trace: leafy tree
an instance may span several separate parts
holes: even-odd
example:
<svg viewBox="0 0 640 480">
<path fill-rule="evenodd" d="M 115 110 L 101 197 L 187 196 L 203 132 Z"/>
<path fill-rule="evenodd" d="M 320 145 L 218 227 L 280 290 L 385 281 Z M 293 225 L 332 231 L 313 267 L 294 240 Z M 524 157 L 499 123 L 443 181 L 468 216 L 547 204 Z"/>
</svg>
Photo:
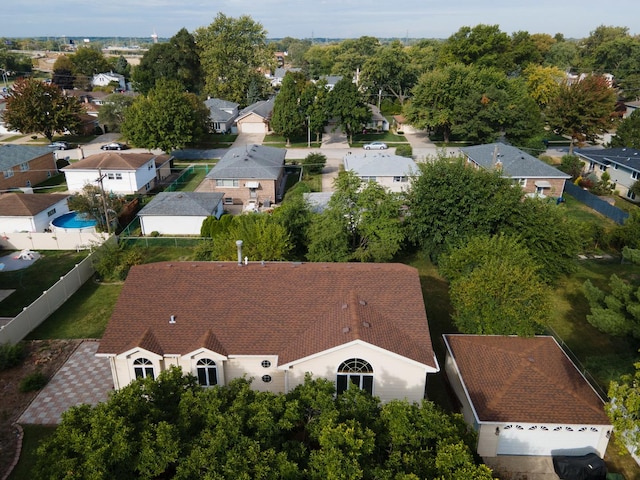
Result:
<svg viewBox="0 0 640 480">
<path fill-rule="evenodd" d="M 119 55 L 113 64 L 113 71 L 118 74 L 122 75 L 126 78 L 130 78 L 131 74 L 131 66 L 127 60 L 123 55 Z"/>
<path fill-rule="evenodd" d="M 231 261 L 237 259 L 237 251 L 236 240 L 243 240 L 243 254 L 253 261 L 281 261 L 288 260 L 292 247 L 289 233 L 285 227 L 268 215 L 258 214 L 234 216 L 230 222 L 222 232 L 213 235 L 212 260 L 224 260 Z"/>
<path fill-rule="evenodd" d="M 12 76 L 17 73 L 21 76 L 26 76 L 32 72 L 32 62 L 30 57 L 26 55 L 10 51 L 9 46 L 4 42 L 0 47 L 0 70 L 8 76 Z"/>
<path fill-rule="evenodd" d="M 630 450 L 637 450 L 640 446 L 640 390 L 637 385 L 640 385 L 640 362 L 634 363 L 635 371 L 632 376 L 631 374 L 624 375 L 617 381 L 611 382 L 608 391 L 608 395 L 611 400 L 605 405 L 605 409 L 613 425 L 616 434 L 614 438 L 617 445 L 625 454 Z"/>
<path fill-rule="evenodd" d="M 320 81 L 316 82 L 307 82 L 304 90 L 301 96 L 301 105 L 307 118 L 307 125 L 311 133 L 315 133 L 316 143 L 320 142 L 321 136 L 328 121 L 329 112 L 328 114 L 327 100 L 329 95 L 329 91 L 326 87 L 326 81 Z"/>
<path fill-rule="evenodd" d="M 636 149 L 640 149 L 640 110 L 634 110 L 629 117 L 622 120 L 616 130 L 616 135 L 611 138 L 611 147 L 623 147 Z"/>
<path fill-rule="evenodd" d="M 180 83 L 184 91 L 198 94 L 202 89 L 204 80 L 200 62 L 199 49 L 192 34 L 183 28 L 167 42 L 154 44 L 143 56 L 139 65 L 133 70 L 133 81 L 135 90 L 146 95 L 155 85 L 159 79 L 174 80 Z"/>
<path fill-rule="evenodd" d="M 272 215 L 274 221 L 286 229 L 289 235 L 291 245 L 292 245 L 291 253 L 297 260 L 304 260 L 307 252 L 307 239 L 308 231 L 311 221 L 312 214 L 308 205 L 303 198 L 302 191 L 297 192 L 290 189 L 279 207 L 275 209 Z"/>
<path fill-rule="evenodd" d="M 577 155 L 567 155 L 562 155 L 561 164 L 557 168 L 561 171 L 571 176 L 573 181 L 582 175 L 582 172 L 584 167 L 582 162 Z"/>
<path fill-rule="evenodd" d="M 511 42 L 508 35 L 500 30 L 499 25 L 487 25 L 479 24 L 472 28 L 467 26 L 462 27 L 455 33 L 448 38 L 442 47 L 440 61 L 443 65 L 460 62 L 466 65 L 474 65 L 480 67 L 494 67 L 506 72 L 512 69 L 512 63 L 510 57 Z"/>
<path fill-rule="evenodd" d="M 333 65 L 331 70 L 331 74 L 343 76 L 350 79 L 355 77 L 357 71 L 361 70 L 367 59 L 374 55 L 375 51 L 379 48 L 380 43 L 377 38 L 369 36 L 363 36 L 356 39 L 347 39 L 342 41 L 338 46 Z"/>
<path fill-rule="evenodd" d="M 572 140 L 570 147 L 569 154 L 573 153 L 573 142 L 594 141 L 599 134 L 606 133 L 612 124 L 613 113 L 615 109 L 615 92 L 607 83 L 605 77 L 590 75 L 580 81 L 572 84 L 565 83 L 561 85 L 559 92 L 555 99 L 547 105 L 545 112 L 549 125 L 556 133 L 569 135 Z"/>
<path fill-rule="evenodd" d="M 100 124 L 106 126 L 109 131 L 118 131 L 125 118 L 127 108 L 133 104 L 134 98 L 127 95 L 123 95 L 119 93 L 115 93 L 106 97 L 103 104 L 98 113 L 98 117 Z"/>
<path fill-rule="evenodd" d="M 640 213 L 636 208 L 629 211 L 629 216 L 622 225 L 618 226 L 611 232 L 612 244 L 620 250 L 622 250 L 625 246 L 634 249 L 640 249 Z"/>
<path fill-rule="evenodd" d="M 206 131 L 209 112 L 204 105 L 195 95 L 183 92 L 182 84 L 173 80 L 169 81 L 163 79 L 158 81 L 156 85 L 147 96 L 139 96 L 134 101 L 125 111 L 124 120 L 121 125 L 121 131 L 125 138 L 138 147 L 153 149 L 158 148 L 166 152 L 182 148 Z"/>
<path fill-rule="evenodd" d="M 597 68 L 596 63 L 596 54 L 603 46 L 609 43 L 624 39 L 629 37 L 628 27 L 622 27 L 599 25 L 594 31 L 590 32 L 590 36 L 580 41 L 580 63 L 584 70 Z"/>
<path fill-rule="evenodd" d="M 75 77 L 74 72 L 75 67 L 70 58 L 66 55 L 61 55 L 55 60 L 53 67 L 52 83 L 64 89 L 73 89 Z"/>
<path fill-rule="evenodd" d="M 546 66 L 554 66 L 564 71 L 566 71 L 576 65 L 579 51 L 576 42 L 568 41 L 560 41 L 550 46 L 549 52 L 545 55 L 545 59 L 543 63 Z"/>
<path fill-rule="evenodd" d="M 304 169 L 306 173 L 313 174 L 320 174 L 324 168 L 326 164 L 327 158 L 324 154 L 317 152 L 312 152 L 305 157 L 301 162 Z"/>
<path fill-rule="evenodd" d="M 551 311 L 550 290 L 544 283 L 538 274 L 540 269 L 525 247 L 513 237 L 499 236 L 484 236 L 472 238 L 464 245 L 454 249 L 441 260 L 441 273 L 450 280 L 450 295 L 454 312 L 451 318 L 462 333 L 530 336 L 543 331 L 543 327 L 549 320 Z"/>
<path fill-rule="evenodd" d="M 526 79 L 527 89 L 530 95 L 542 109 L 544 107 L 557 97 L 560 87 L 562 81 L 565 77 L 564 72 L 557 67 L 553 66 L 529 65 L 523 72 Z"/>
<path fill-rule="evenodd" d="M 304 61 L 306 65 L 306 69 L 310 78 L 317 79 L 323 75 L 328 75 L 332 72 L 335 59 L 338 53 L 339 47 L 336 45 L 323 46 L 319 45 L 312 45 L 306 52 L 304 55 Z"/>
<path fill-rule="evenodd" d="M 197 29 L 195 35 L 196 44 L 200 47 L 200 58 L 205 80 L 204 94 L 247 105 L 247 93 L 252 82 L 259 86 L 259 90 L 264 93 L 267 87 L 267 79 L 257 70 L 261 68 L 269 68 L 273 60 L 266 42 L 266 33 L 261 24 L 256 22 L 249 16 L 243 15 L 238 18 L 228 17 L 219 12 L 213 22 L 208 26 Z"/>
<path fill-rule="evenodd" d="M 125 202 L 124 198 L 113 194 L 106 195 L 98 186 L 89 184 L 83 188 L 82 192 L 75 194 L 69 198 L 68 203 L 70 209 L 85 215 L 89 218 L 96 220 L 98 229 L 103 231 L 107 231 L 107 221 L 105 215 L 108 215 L 111 223 L 116 219 L 121 212 Z"/>
<path fill-rule="evenodd" d="M 512 34 L 510 39 L 511 43 L 510 48 L 510 56 L 515 70 L 520 71 L 524 70 L 528 66 L 533 64 L 536 65 L 541 63 L 543 58 L 543 54 L 539 48 L 539 44 L 535 40 L 533 36 L 526 31 L 517 31 Z"/>
<path fill-rule="evenodd" d="M 481 234 L 494 235 L 513 215 L 518 215 L 522 199 L 522 189 L 515 188 L 509 180 L 501 177 L 498 171 L 479 170 L 467 167 L 461 158 L 446 158 L 441 156 L 430 162 L 418 164 L 421 173 L 413 179 L 407 198 L 410 214 L 407 219 L 408 238 L 423 249 L 425 253 L 435 258 L 452 246 L 459 245 L 471 237 Z"/>
<path fill-rule="evenodd" d="M 354 132 L 358 131 L 371 119 L 371 113 L 356 85 L 349 79 L 345 77 L 340 80 L 328 94 L 327 103 L 327 108 L 331 116 L 337 118 L 339 124 L 342 129 L 349 137 L 349 143 L 353 143 L 353 136 Z"/>
<path fill-rule="evenodd" d="M 417 80 L 417 73 L 415 67 L 411 62 L 408 54 L 405 48 L 400 42 L 396 40 L 389 45 L 378 48 L 373 56 L 369 57 L 363 65 L 361 75 L 361 83 L 373 94 L 388 92 L 396 98 L 402 106 L 411 89 Z"/>
<path fill-rule="evenodd" d="M 102 279 L 106 281 L 124 281 L 129 271 L 132 266 L 142 264 L 144 259 L 143 253 L 141 249 L 135 246 L 128 246 L 114 242 L 105 242 L 97 252 L 92 262 L 95 269 Z"/>
<path fill-rule="evenodd" d="M 9 128 L 17 130 L 25 134 L 34 133 L 40 133 L 52 142 L 54 133 L 68 130 L 75 133 L 80 124 L 79 114 L 83 112 L 82 106 L 76 98 L 63 95 L 56 85 L 49 85 L 39 80 L 31 78 L 27 78 L 16 81 L 7 98 L 6 108 L 3 114 L 3 118 Z"/>
<path fill-rule="evenodd" d="M 400 249 L 405 237 L 399 214 L 400 203 L 397 198 L 375 182 L 367 182 L 364 186 L 359 178 L 351 170 L 339 174 L 335 182 L 335 190 L 325 211 L 313 218 L 309 231 L 308 260 L 313 261 L 346 261 L 350 260 L 382 262 L 391 260 Z"/>
<path fill-rule="evenodd" d="M 272 116 L 270 124 L 274 132 L 285 137 L 287 146 L 290 146 L 290 138 L 303 132 L 305 124 L 305 116 L 301 102 L 301 98 L 307 82 L 306 77 L 301 72 L 287 72 L 282 82 L 281 90 L 275 98 Z"/>
<path fill-rule="evenodd" d="M 102 52 L 96 48 L 86 46 L 82 46 L 76 50 L 74 54 L 69 57 L 74 66 L 73 70 L 76 78 L 75 87 L 85 90 L 91 90 L 91 81 L 94 75 L 106 72 L 110 70 L 109 65 Z"/>
</svg>

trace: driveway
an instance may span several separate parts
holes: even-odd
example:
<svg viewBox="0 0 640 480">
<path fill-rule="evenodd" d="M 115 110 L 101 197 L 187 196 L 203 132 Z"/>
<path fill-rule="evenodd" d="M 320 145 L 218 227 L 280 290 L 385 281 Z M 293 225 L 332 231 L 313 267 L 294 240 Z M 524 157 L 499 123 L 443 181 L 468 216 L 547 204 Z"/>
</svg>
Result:
<svg viewBox="0 0 640 480">
<path fill-rule="evenodd" d="M 558 480 L 559 478 L 555 473 L 552 461 L 552 457 L 546 456 L 500 456 L 498 457 L 484 457 L 483 462 L 493 470 L 495 476 L 503 479 L 514 480 Z"/>
<path fill-rule="evenodd" d="M 264 133 L 259 134 L 257 133 L 239 133 L 236 138 L 232 146 L 233 148 L 253 144 L 262 145 L 265 135 Z"/>
</svg>

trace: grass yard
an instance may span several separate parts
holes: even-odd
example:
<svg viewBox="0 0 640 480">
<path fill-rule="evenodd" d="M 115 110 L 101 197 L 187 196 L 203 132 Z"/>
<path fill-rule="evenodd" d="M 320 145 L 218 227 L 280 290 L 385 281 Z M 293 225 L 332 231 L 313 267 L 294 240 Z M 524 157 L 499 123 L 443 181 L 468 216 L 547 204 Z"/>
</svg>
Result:
<svg viewBox="0 0 640 480">
<path fill-rule="evenodd" d="M 308 138 L 306 134 L 303 135 L 291 137 L 289 146 L 287 146 L 286 138 L 285 137 L 273 134 L 266 135 L 263 141 L 263 145 L 280 148 L 308 148 Z M 316 136 L 312 133 L 310 144 L 312 148 L 321 148 L 321 142 L 316 142 Z"/>
<path fill-rule="evenodd" d="M 188 148 L 199 149 L 230 148 L 233 143 L 237 137 L 237 134 L 204 134 L 194 142 L 189 144 Z"/>
<path fill-rule="evenodd" d="M 560 205 L 560 208 L 566 209 L 569 216 L 575 220 L 581 222 L 589 223 L 605 227 L 612 227 L 616 225 L 614 221 L 590 208 L 565 192 L 563 195 L 564 203 Z"/>
<path fill-rule="evenodd" d="M 12 473 L 7 480 L 32 480 L 31 469 L 35 463 L 37 458 L 36 452 L 40 442 L 52 436 L 56 427 L 35 425 L 24 425 L 23 428 L 24 433 L 22 449 L 19 461 Z"/>
<path fill-rule="evenodd" d="M 23 307 L 30 304 L 40 296 L 44 290 L 47 290 L 78 263 L 87 256 L 88 252 L 58 251 L 42 251 L 41 258 L 25 269 L 13 271 L 0 272 L 0 290 L 17 290 L 0 303 L 0 316 L 11 317 L 15 316 L 22 311 Z M 11 252 L 0 251 L 4 255 Z"/>
<path fill-rule="evenodd" d="M 64 174 L 60 173 L 51 177 L 35 186 L 34 189 L 37 193 L 51 193 L 66 192 L 67 190 L 66 178 Z"/>
<path fill-rule="evenodd" d="M 193 164 L 194 168 L 192 173 L 182 178 L 179 184 L 176 185 L 175 191 L 193 192 L 200 184 L 204 179 L 207 174 L 215 164 L 215 162 L 211 163 L 201 164 L 192 163 L 188 164 L 174 164 L 175 168 L 185 168 L 192 164 Z"/>
</svg>

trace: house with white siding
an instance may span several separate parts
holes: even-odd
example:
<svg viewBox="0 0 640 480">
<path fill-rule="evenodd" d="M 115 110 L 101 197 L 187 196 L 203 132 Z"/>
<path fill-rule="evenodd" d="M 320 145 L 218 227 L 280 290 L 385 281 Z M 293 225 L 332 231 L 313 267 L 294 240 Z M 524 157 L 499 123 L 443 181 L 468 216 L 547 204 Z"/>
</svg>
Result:
<svg viewBox="0 0 640 480">
<path fill-rule="evenodd" d="M 432 347 L 418 271 L 403 264 L 265 262 L 249 260 L 237 262 L 164 262 L 134 266 L 130 271 L 96 354 L 109 359 L 115 388 L 120 389 L 139 377 L 154 377 L 174 365 L 195 375 L 203 387 L 226 384 L 236 378 L 247 376 L 256 390 L 285 393 L 303 383 L 306 373 L 333 381 L 339 393 L 350 387 L 362 388 L 386 402 L 397 398 L 419 403 L 425 396 L 428 376 L 440 370 Z"/>
<path fill-rule="evenodd" d="M 69 194 L 39 194 L 8 193 L 0 195 L 0 232 L 4 233 L 15 232 L 43 232 L 50 227 L 50 223 L 55 219 L 69 212 L 68 201 Z"/>
<path fill-rule="evenodd" d="M 384 152 L 376 152 L 368 151 L 365 153 L 348 153 L 343 159 L 343 164 L 346 171 L 352 171 L 364 182 L 375 182 L 393 192 L 399 192 L 406 191 L 409 187 L 411 178 L 420 172 L 415 162 L 410 158 Z"/>
<path fill-rule="evenodd" d="M 588 173 L 592 173 L 599 179 L 604 172 L 608 172 L 610 179 L 619 195 L 633 202 L 639 202 L 640 200 L 630 188 L 640 179 L 640 150 L 622 147 L 623 148 L 595 149 L 575 149 L 574 153 L 578 156 L 585 166 Z"/>
</svg>

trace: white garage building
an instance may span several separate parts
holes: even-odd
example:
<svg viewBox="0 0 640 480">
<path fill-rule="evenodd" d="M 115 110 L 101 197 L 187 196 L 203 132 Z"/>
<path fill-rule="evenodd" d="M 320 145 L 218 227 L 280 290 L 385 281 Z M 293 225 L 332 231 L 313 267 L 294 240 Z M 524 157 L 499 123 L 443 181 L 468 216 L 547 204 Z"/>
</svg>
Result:
<svg viewBox="0 0 640 480">
<path fill-rule="evenodd" d="M 460 335 L 444 335 L 447 351 L 445 370 L 449 381 L 458 398 L 464 418 L 478 433 L 477 453 L 484 458 L 504 455 L 527 455 L 536 456 L 597 454 L 603 458 L 613 428 L 604 410 L 604 402 L 574 365 L 553 337 L 545 336 L 527 338 L 508 336 Z"/>
</svg>

